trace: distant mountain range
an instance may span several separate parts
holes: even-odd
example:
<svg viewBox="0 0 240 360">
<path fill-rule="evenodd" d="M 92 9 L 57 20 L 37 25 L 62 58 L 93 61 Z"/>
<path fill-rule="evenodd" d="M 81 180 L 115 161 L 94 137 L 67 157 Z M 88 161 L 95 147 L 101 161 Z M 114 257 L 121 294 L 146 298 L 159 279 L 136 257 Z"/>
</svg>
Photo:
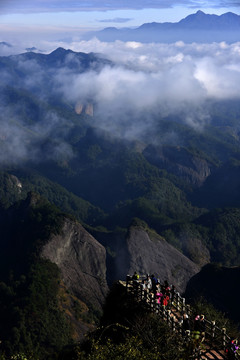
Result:
<svg viewBox="0 0 240 360">
<path fill-rule="evenodd" d="M 4 47 L 11 48 L 12 46 L 12 45 L 4 41 L 0 42 L 0 48 Z"/>
<path fill-rule="evenodd" d="M 206 14 L 200 10 L 193 14 L 190 15 L 178 22 L 174 23 L 169 22 L 161 23 L 154 22 L 152 23 L 146 23 L 137 28 L 133 29 L 130 28 L 118 29 L 114 27 L 109 27 L 97 32 L 90 32 L 85 35 L 86 40 L 96 37 L 100 40 L 109 42 L 117 40 L 125 41 L 154 42 L 162 42 L 166 43 L 179 41 L 183 41 L 187 43 L 196 42 L 217 42 L 224 41 L 232 43 L 240 40 L 240 16 L 230 12 L 220 15 L 221 16 Z"/>
</svg>

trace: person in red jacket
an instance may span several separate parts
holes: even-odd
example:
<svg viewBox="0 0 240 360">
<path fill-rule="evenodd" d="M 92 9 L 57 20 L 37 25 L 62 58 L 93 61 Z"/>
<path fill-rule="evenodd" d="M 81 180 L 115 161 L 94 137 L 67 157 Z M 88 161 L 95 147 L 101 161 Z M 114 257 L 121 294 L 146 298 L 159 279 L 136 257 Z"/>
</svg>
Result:
<svg viewBox="0 0 240 360">
<path fill-rule="evenodd" d="M 167 307 L 169 299 L 169 296 L 166 294 L 164 294 L 163 299 L 163 306 Z"/>
</svg>

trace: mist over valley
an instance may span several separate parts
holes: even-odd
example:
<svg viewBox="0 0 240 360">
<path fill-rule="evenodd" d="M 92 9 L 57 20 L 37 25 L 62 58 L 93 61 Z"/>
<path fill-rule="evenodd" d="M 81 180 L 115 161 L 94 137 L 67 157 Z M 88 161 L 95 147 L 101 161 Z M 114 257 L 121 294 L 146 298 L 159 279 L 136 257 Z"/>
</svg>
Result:
<svg viewBox="0 0 240 360">
<path fill-rule="evenodd" d="M 0 213 L 1 239 L 0 266 L 1 319 L 0 334 L 5 352 L 11 356 L 22 349 L 43 359 L 59 354 L 84 338 L 84 334 L 97 328 L 103 312 L 110 310 L 104 303 L 113 285 L 135 271 L 142 275 L 155 274 L 161 281 L 168 280 L 182 295 L 187 288 L 187 301 L 205 298 L 239 326 L 239 314 L 228 301 L 219 299 L 221 280 L 233 276 L 237 283 L 240 258 L 240 45 L 238 38 L 240 24 L 238 15 L 227 13 L 221 16 L 205 14 L 200 10 L 177 23 L 145 24 L 139 28 L 127 30 L 105 30 L 67 41 L 40 41 L 36 43 L 23 42 L 16 45 L 5 39 L 0 43 Z M 209 281 L 205 287 L 208 271 L 216 285 L 212 293 Z M 166 38 L 154 38 L 156 31 Z M 185 39 L 182 35 L 188 33 L 194 38 Z M 209 38 L 203 41 L 204 32 L 208 32 Z M 113 32 L 123 37 L 111 38 Z M 181 36 L 173 39 L 171 34 Z"/>
</svg>

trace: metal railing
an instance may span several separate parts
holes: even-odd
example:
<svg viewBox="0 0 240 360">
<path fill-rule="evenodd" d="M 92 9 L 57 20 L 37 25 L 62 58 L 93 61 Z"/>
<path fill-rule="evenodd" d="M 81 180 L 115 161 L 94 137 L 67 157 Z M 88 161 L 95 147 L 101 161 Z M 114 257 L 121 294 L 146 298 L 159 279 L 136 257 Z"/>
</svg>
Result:
<svg viewBox="0 0 240 360">
<path fill-rule="evenodd" d="M 194 315 L 190 305 L 186 303 L 185 299 L 177 292 L 174 293 L 174 298 L 169 300 L 167 306 L 161 305 L 151 290 L 143 287 L 142 281 L 145 278 L 140 278 L 137 280 L 132 280 L 132 277 L 128 275 L 125 284 L 127 292 L 133 296 L 139 302 L 143 303 L 150 311 L 155 313 L 167 322 L 172 331 L 176 332 L 180 335 L 185 337 L 185 342 L 188 335 L 190 342 L 193 334 L 191 331 L 185 332 L 183 331 L 181 322 L 183 313 L 188 315 L 189 319 L 193 319 Z M 217 326 L 215 321 L 210 321 L 205 318 L 205 326 L 206 324 L 204 342 L 205 346 L 199 347 L 198 351 L 196 351 L 191 359 L 227 359 L 226 348 L 230 340 L 230 336 L 226 332 L 226 328 L 221 328 Z M 240 360 L 240 357 L 237 353 L 235 358 Z"/>
</svg>

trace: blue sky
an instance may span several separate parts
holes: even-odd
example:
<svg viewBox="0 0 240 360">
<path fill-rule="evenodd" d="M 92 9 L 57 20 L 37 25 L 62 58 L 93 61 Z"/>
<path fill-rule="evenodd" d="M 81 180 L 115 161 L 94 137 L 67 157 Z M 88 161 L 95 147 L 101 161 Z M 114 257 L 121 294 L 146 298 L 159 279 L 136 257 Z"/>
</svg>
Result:
<svg viewBox="0 0 240 360">
<path fill-rule="evenodd" d="M 209 1 L 181 0 L 110 0 L 106 1 L 94 0 L 82 0 L 84 1 L 71 0 L 0 0 L 0 23 L 1 41 L 8 40 L 15 40 L 21 36 L 27 39 L 40 38 L 56 39 L 71 36 L 80 36 L 83 32 L 91 30 L 99 29 L 110 26 L 121 27 L 135 27 L 147 22 L 175 22 L 200 9 L 207 13 L 221 14 L 230 11 L 240 14 L 240 1 L 216 0 Z"/>
</svg>

